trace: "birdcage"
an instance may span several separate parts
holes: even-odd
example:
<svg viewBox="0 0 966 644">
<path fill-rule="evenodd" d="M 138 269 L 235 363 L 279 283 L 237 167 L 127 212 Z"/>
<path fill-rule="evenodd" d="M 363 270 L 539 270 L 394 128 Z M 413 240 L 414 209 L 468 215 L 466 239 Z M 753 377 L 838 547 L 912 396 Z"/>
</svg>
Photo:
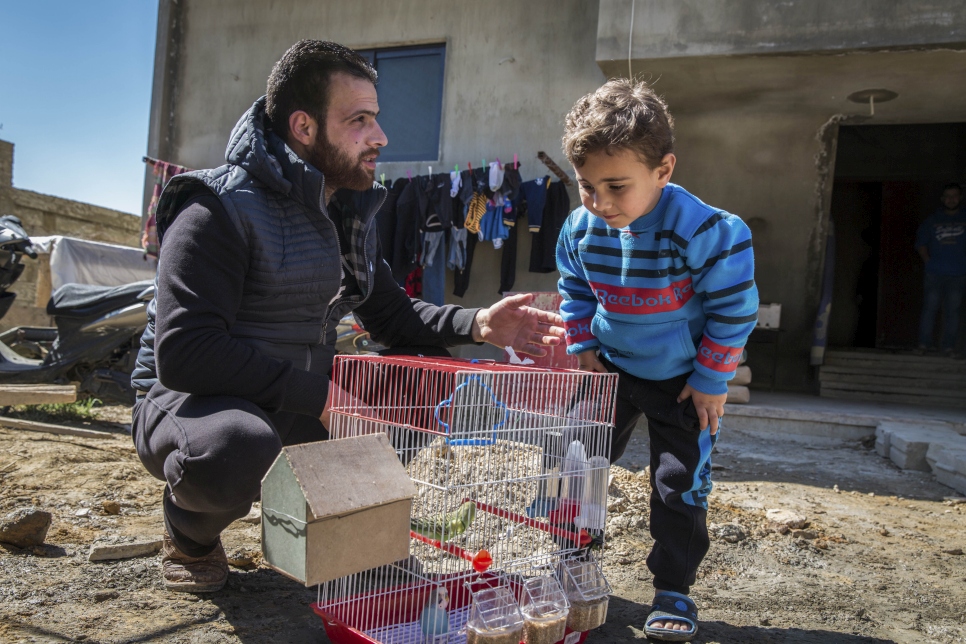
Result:
<svg viewBox="0 0 966 644">
<path fill-rule="evenodd" d="M 334 364 L 330 437 L 345 438 L 380 432 L 385 433 L 418 490 L 412 507 L 410 557 L 404 561 L 321 584 L 315 608 L 333 642 L 373 642 L 385 644 L 455 643 L 503 641 L 498 638 L 482 639 L 466 623 L 473 616 L 485 623 L 481 591 L 523 599 L 526 580 L 539 576 L 558 576 L 561 562 L 577 559 L 594 562 L 594 552 L 603 545 L 610 449 L 616 390 L 616 375 L 452 359 L 406 357 L 338 356 Z M 506 621 L 505 641 L 517 643 L 512 625 Z M 584 635 L 569 633 L 566 644 L 583 641 Z"/>
</svg>

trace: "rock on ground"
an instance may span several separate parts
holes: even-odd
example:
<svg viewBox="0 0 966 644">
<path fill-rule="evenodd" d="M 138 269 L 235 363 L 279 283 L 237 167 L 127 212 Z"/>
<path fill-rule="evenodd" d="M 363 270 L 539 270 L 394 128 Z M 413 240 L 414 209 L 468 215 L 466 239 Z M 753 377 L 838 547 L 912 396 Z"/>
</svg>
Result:
<svg viewBox="0 0 966 644">
<path fill-rule="evenodd" d="M 7 515 L 0 523 L 0 542 L 11 544 L 20 548 L 26 548 L 43 544 L 52 522 L 52 514 L 35 507 L 28 507 L 16 510 Z"/>
</svg>

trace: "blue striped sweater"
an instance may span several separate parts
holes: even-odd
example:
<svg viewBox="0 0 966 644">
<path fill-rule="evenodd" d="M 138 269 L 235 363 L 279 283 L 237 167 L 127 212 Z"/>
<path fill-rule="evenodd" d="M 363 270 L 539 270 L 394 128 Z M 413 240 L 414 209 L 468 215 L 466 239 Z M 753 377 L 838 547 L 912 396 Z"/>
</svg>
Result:
<svg viewBox="0 0 966 644">
<path fill-rule="evenodd" d="M 696 390 L 710 394 L 723 394 L 738 365 L 741 351 L 757 320 L 758 294 L 754 279 L 754 263 L 750 231 L 739 217 L 710 207 L 679 186 L 668 183 L 654 209 L 622 230 L 613 229 L 582 206 L 571 213 L 563 227 L 557 244 L 558 287 L 563 299 L 561 311 L 567 333 L 568 354 L 594 349 L 623 370 L 638 377 L 655 380 L 666 379 L 693 371 L 687 380 Z"/>
</svg>

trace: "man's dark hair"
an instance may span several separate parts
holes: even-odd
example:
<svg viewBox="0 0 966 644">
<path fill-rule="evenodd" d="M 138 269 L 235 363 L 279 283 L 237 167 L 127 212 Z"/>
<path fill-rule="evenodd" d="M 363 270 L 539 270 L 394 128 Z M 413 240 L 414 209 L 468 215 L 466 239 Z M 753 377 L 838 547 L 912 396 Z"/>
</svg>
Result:
<svg viewBox="0 0 966 644">
<path fill-rule="evenodd" d="M 273 130 L 284 139 L 288 139 L 288 119 L 294 111 L 305 111 L 324 129 L 329 101 L 329 87 L 332 74 L 341 72 L 376 83 L 378 74 L 365 58 L 353 50 L 333 42 L 314 40 L 301 40 L 291 47 L 274 66 L 268 78 L 266 104 L 266 113 Z"/>
<path fill-rule="evenodd" d="M 955 182 L 951 182 L 946 184 L 943 188 L 943 193 L 947 190 L 953 189 L 958 190 L 962 194 L 962 187 L 959 183 Z"/>
</svg>

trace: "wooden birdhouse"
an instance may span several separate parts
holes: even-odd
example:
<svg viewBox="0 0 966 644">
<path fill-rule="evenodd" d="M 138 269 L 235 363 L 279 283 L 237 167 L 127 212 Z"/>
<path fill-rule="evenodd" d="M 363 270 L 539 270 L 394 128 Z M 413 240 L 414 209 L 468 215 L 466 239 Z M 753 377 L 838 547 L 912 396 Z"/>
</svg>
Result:
<svg viewBox="0 0 966 644">
<path fill-rule="evenodd" d="M 262 547 L 266 562 L 277 571 L 310 586 L 404 559 L 409 555 L 411 506 L 416 489 L 384 433 L 284 447 L 262 482 Z"/>
</svg>

